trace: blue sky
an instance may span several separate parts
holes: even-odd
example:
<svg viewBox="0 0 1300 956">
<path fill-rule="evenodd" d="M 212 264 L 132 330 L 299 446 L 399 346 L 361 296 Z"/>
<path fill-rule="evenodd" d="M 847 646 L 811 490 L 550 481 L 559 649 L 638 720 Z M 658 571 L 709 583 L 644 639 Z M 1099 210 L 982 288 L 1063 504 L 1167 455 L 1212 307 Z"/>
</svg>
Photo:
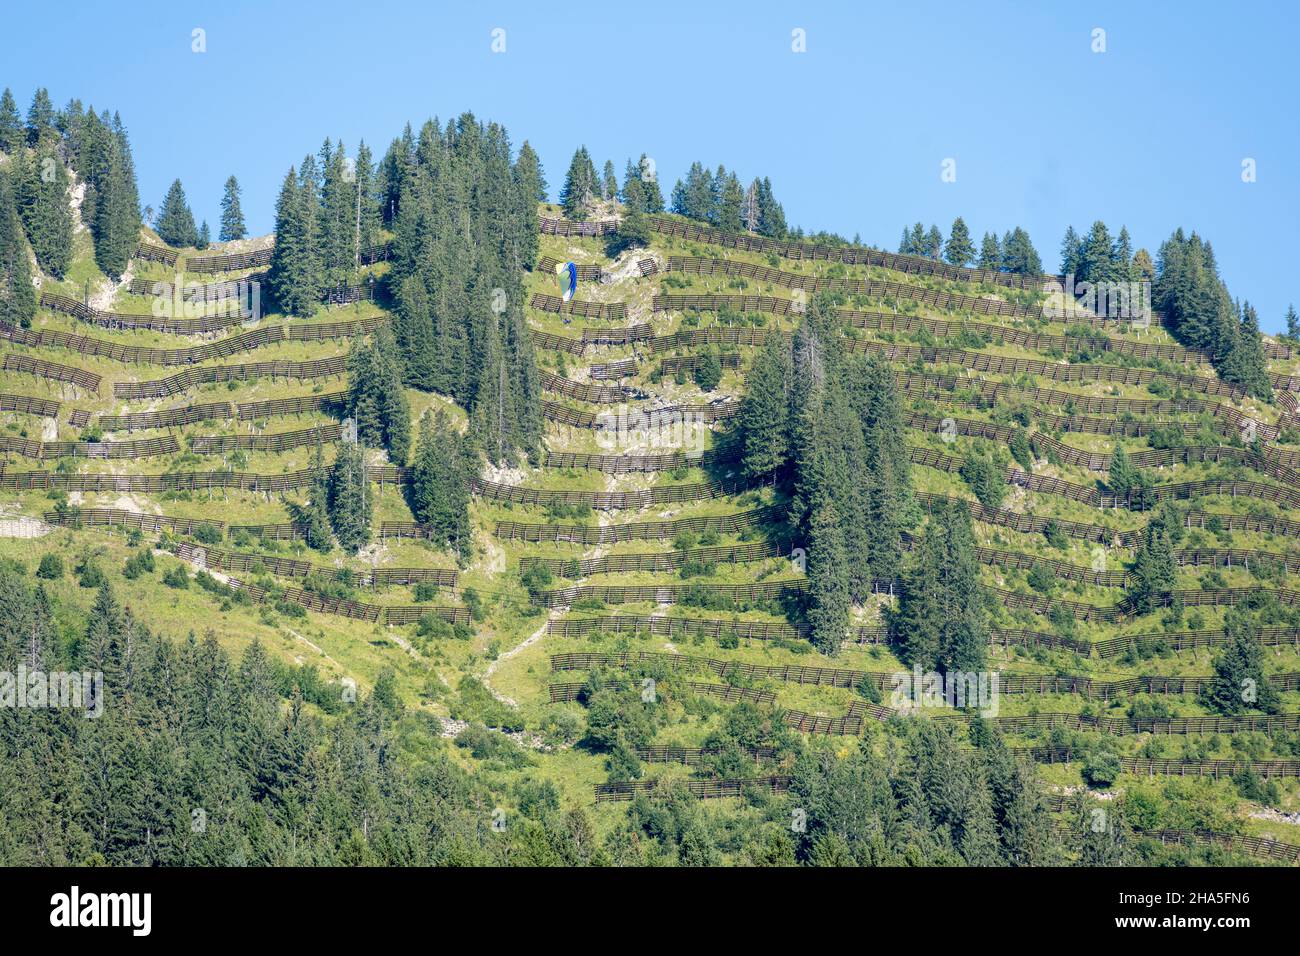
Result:
<svg viewBox="0 0 1300 956">
<path fill-rule="evenodd" d="M 244 186 L 244 210 L 252 231 L 270 231 L 276 191 L 287 168 L 329 136 L 352 147 L 362 137 L 380 154 L 405 123 L 469 111 L 505 124 L 516 145 L 528 138 L 539 152 L 554 194 L 575 146 L 585 142 L 598 164 L 646 152 L 654 158 L 666 191 L 693 159 L 770 177 L 791 222 L 894 249 L 904 223 L 948 224 L 961 214 L 976 234 L 1024 225 L 1052 270 L 1066 225 L 1083 230 L 1099 217 L 1152 250 L 1179 224 L 1210 237 L 1231 292 L 1256 304 L 1266 330 L 1277 331 L 1288 302 L 1298 300 L 1295 229 L 1300 220 L 1300 130 L 1294 50 L 1300 35 L 1300 11 L 1283 3 L 843 3 L 480 3 L 246 3 L 218 3 L 14 5 L 0 44 L 0 85 L 10 85 L 24 110 L 36 86 L 46 85 L 58 106 L 72 97 L 120 111 L 132 137 L 143 202 L 158 206 L 171 179 L 181 177 L 197 216 L 216 224 L 222 183 L 233 172 Z M 192 29 L 206 30 L 207 53 L 191 53 Z M 941 163 L 956 159 L 956 183 L 941 182 Z M 505 53 L 491 52 L 493 28 L 505 30 Z M 1255 159 L 1257 182 L 1242 182 L 1244 158 Z M 791 52 L 795 28 L 806 31 L 806 53 Z M 1094 28 L 1105 29 L 1106 52 L 1092 52 Z"/>
</svg>

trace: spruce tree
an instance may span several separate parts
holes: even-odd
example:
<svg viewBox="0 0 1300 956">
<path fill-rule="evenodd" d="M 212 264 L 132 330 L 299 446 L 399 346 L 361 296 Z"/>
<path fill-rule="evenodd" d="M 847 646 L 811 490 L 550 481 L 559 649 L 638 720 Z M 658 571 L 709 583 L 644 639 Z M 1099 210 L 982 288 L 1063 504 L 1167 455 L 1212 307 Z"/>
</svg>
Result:
<svg viewBox="0 0 1300 956">
<path fill-rule="evenodd" d="M 34 163 L 30 163 L 21 154 L 14 162 L 16 197 L 32 248 L 41 270 L 57 278 L 64 276 L 72 261 L 73 227 L 72 211 L 68 196 L 69 182 L 66 170 L 54 146 L 47 141 L 37 151 Z"/>
<path fill-rule="evenodd" d="M 206 220 L 204 220 L 199 228 L 195 244 L 195 248 L 199 250 L 207 250 L 211 242 L 210 229 Z"/>
<path fill-rule="evenodd" d="M 583 219 L 592 201 L 600 195 L 600 187 L 591 158 L 585 146 L 581 146 L 574 154 L 559 196 L 559 200 L 567 217 L 573 219 Z"/>
<path fill-rule="evenodd" d="M 1134 613 L 1138 615 L 1147 614 L 1163 606 L 1176 584 L 1176 567 L 1167 530 L 1160 524 L 1153 522 L 1147 527 L 1142 544 L 1138 550 L 1129 577 L 1128 599 Z"/>
<path fill-rule="evenodd" d="M 291 168 L 287 174 L 277 203 L 275 237 L 268 277 L 268 285 L 281 309 L 292 315 L 311 315 L 315 310 L 321 293 L 315 236 L 314 189 L 309 182 L 305 188 L 300 184 L 297 173 Z"/>
<path fill-rule="evenodd" d="M 999 241 L 995 233 L 986 232 L 982 239 L 979 259 L 977 264 L 980 269 L 990 271 L 998 271 L 1001 266 L 1001 251 Z"/>
<path fill-rule="evenodd" d="M 966 266 L 974 259 L 976 254 L 969 231 L 963 219 L 959 216 L 954 221 L 944 251 L 944 258 L 948 263 L 958 266 Z"/>
<path fill-rule="evenodd" d="M 431 529 L 432 539 L 441 546 L 450 546 L 462 555 L 468 554 L 470 543 L 469 507 L 471 469 L 463 438 L 449 423 L 444 413 L 440 411 L 436 416 L 427 411 L 420 421 L 420 432 L 410 473 L 409 490 L 410 507 L 416 520 Z"/>
<path fill-rule="evenodd" d="M 1083 239 L 1079 249 L 1076 275 L 1079 280 L 1094 283 L 1112 282 L 1119 278 L 1115 247 L 1106 224 L 1098 219 L 1093 225 L 1087 237 Z"/>
<path fill-rule="evenodd" d="M 329 552 L 333 546 L 328 505 L 329 497 L 329 470 L 324 466 L 322 445 L 319 441 L 316 446 L 308 504 L 292 507 L 292 512 L 308 547 L 323 553 Z"/>
<path fill-rule="evenodd" d="M 645 198 L 645 211 L 649 214 L 655 214 L 662 213 L 666 207 L 655 169 L 646 154 L 642 153 L 639 160 L 637 169 L 641 183 L 641 188 Z"/>
<path fill-rule="evenodd" d="M 15 204 L 12 187 L 7 172 L 0 169 L 0 320 L 15 326 L 28 324 L 36 314 L 37 299 L 33 285 L 28 250 L 20 218 Z"/>
<path fill-rule="evenodd" d="M 1289 304 L 1285 317 L 1286 337 L 1294 341 L 1300 340 L 1300 319 L 1293 304 Z"/>
<path fill-rule="evenodd" d="M 847 554 L 844 543 L 844 532 L 833 502 L 827 501 L 813 511 L 810 523 L 807 568 L 809 583 L 807 616 L 811 643 L 823 653 L 834 656 L 845 637 L 849 621 L 850 595 Z"/>
<path fill-rule="evenodd" d="M 328 489 L 328 507 L 331 525 L 341 547 L 351 554 L 370 540 L 370 531 L 373 497 L 368 481 L 363 448 L 359 444 L 346 442 L 341 444 L 330 474 Z"/>
<path fill-rule="evenodd" d="M 936 260 L 941 260 L 943 245 L 943 239 L 942 234 L 937 225 L 932 225 L 926 235 L 925 246 L 925 255 L 929 258 Z"/>
<path fill-rule="evenodd" d="M 28 146 L 37 147 L 49 141 L 56 136 L 55 121 L 56 114 L 47 90 L 43 88 L 37 88 L 27 114 L 26 131 Z"/>
<path fill-rule="evenodd" d="M 243 240 L 247 234 L 240 199 L 241 190 L 235 175 L 230 175 L 225 183 L 221 206 L 222 212 L 220 224 L 219 241 L 224 242 Z"/>
<path fill-rule="evenodd" d="M 607 160 L 603 169 L 603 198 L 607 201 L 612 201 L 618 196 L 618 183 L 614 165 L 612 161 Z"/>
<path fill-rule="evenodd" d="M 1269 682 L 1264 670 L 1265 651 L 1258 634 L 1258 629 L 1249 611 L 1241 604 L 1229 609 L 1224 618 L 1224 630 L 1228 644 L 1214 660 L 1214 677 L 1202 694 L 1203 701 L 1209 707 L 1225 715 L 1232 716 L 1241 714 L 1249 710 L 1258 710 L 1271 714 L 1279 712 L 1280 701 L 1277 689 Z"/>
<path fill-rule="evenodd" d="M 181 180 L 175 179 L 170 187 L 162 204 L 155 230 L 164 243 L 174 247 L 195 247 L 198 235 L 193 215 L 187 203 Z"/>
<path fill-rule="evenodd" d="M 783 337 L 772 335 L 767 337 L 747 377 L 747 392 L 742 400 L 737 419 L 742 448 L 742 468 L 747 478 L 756 481 L 771 478 L 785 466 L 790 450 L 790 430 L 789 413 L 793 372 L 790 342 Z"/>
<path fill-rule="evenodd" d="M 987 622 L 968 508 L 962 501 L 936 506 L 911 563 L 901 577 L 897 610 L 890 617 L 890 632 L 906 663 L 926 669 L 946 672 L 952 668 L 967 671 L 982 670 L 988 637 Z"/>
<path fill-rule="evenodd" d="M 744 200 L 744 193 L 739 181 L 734 173 L 729 173 L 721 182 L 719 189 L 718 211 L 716 224 L 722 231 L 735 234 L 742 231 L 741 213 Z"/>
<path fill-rule="evenodd" d="M 1002 271 L 1034 276 L 1040 275 L 1042 271 L 1041 261 L 1026 231 L 1019 227 L 1007 233 L 1002 244 Z"/>
<path fill-rule="evenodd" d="M 1077 277 L 1080 269 L 1080 257 L 1082 242 L 1072 224 L 1067 229 L 1062 241 L 1060 251 L 1061 257 L 1060 274 L 1066 276 L 1073 275 Z"/>
<path fill-rule="evenodd" d="M 104 273 L 114 279 L 119 278 L 126 269 L 138 244 L 140 222 L 139 199 L 134 176 L 134 168 L 125 131 L 117 117 L 111 117 L 105 112 L 91 128 L 91 141 L 88 145 L 94 203 L 92 228 L 97 263 Z M 87 200 L 93 197 L 89 188 Z"/>
<path fill-rule="evenodd" d="M 21 119 L 18 111 L 16 102 L 10 89 L 6 87 L 0 95 L 0 150 L 12 157 L 17 154 L 18 150 L 24 145 L 25 135 Z"/>
</svg>

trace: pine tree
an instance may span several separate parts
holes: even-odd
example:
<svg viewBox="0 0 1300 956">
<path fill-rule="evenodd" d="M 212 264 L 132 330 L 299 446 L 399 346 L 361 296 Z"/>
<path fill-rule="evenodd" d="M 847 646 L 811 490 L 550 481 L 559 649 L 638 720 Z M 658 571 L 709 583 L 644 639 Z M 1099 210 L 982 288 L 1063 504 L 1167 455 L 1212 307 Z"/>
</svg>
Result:
<svg viewBox="0 0 1300 956">
<path fill-rule="evenodd" d="M 139 201 L 130 149 L 125 130 L 117 117 L 110 118 L 106 112 L 91 127 L 88 148 L 89 154 L 82 168 L 90 167 L 90 184 L 93 188 L 93 197 L 89 187 L 83 211 L 89 199 L 94 198 L 94 212 L 91 226 L 95 242 L 96 261 L 104 273 L 114 279 L 119 278 L 126 269 L 138 243 L 140 222 Z"/>
<path fill-rule="evenodd" d="M 1258 634 L 1258 629 L 1249 611 L 1240 604 L 1229 609 L 1225 616 L 1224 629 L 1228 644 L 1214 660 L 1214 677 L 1202 694 L 1205 704 L 1220 713 L 1231 716 L 1255 709 L 1268 713 L 1277 713 L 1281 707 L 1277 689 L 1269 682 L 1264 670 L 1265 651 Z"/>
<path fill-rule="evenodd" d="M 1133 281 L 1136 277 L 1134 268 L 1132 242 L 1126 226 L 1122 226 L 1114 245 L 1114 253 L 1115 275 L 1116 281 Z"/>
<path fill-rule="evenodd" d="M 68 196 L 69 182 L 66 170 L 54 146 L 47 141 L 38 149 L 34 164 L 27 161 L 23 154 L 14 161 L 16 197 L 33 251 L 41 270 L 57 278 L 64 276 L 72 261 L 73 227 L 72 211 Z"/>
<path fill-rule="evenodd" d="M 813 511 L 810 524 L 807 570 L 809 584 L 807 616 L 812 644 L 822 652 L 829 655 L 835 654 L 845 637 L 849 621 L 850 595 L 847 554 L 844 543 L 844 531 L 833 503 L 827 501 Z"/>
<path fill-rule="evenodd" d="M 1148 526 L 1141 546 L 1138 550 L 1129 577 L 1128 599 L 1134 613 L 1140 615 L 1152 612 L 1163 605 L 1176 584 L 1176 568 L 1168 533 L 1164 527 L 1153 522 Z"/>
<path fill-rule="evenodd" d="M 665 204 L 660 185 L 658 181 L 656 171 L 646 154 L 642 153 L 639 159 L 637 168 L 641 182 L 641 188 L 645 198 L 645 212 L 652 215 L 664 212 Z"/>
<path fill-rule="evenodd" d="M 600 195 L 600 188 L 591 158 L 585 146 L 581 146 L 574 154 L 560 193 L 559 200 L 567 217 L 573 219 L 583 219 L 592 201 Z"/>
<path fill-rule="evenodd" d="M 1062 241 L 1060 251 L 1061 257 L 1060 274 L 1066 276 L 1073 275 L 1077 277 L 1080 269 L 1080 257 L 1082 241 L 1071 224 L 1067 229 Z"/>
<path fill-rule="evenodd" d="M 959 266 L 966 266 L 974 259 L 976 254 L 969 231 L 963 219 L 959 216 L 954 220 L 944 251 L 944 258 L 948 263 Z"/>
<path fill-rule="evenodd" d="M 368 480 L 363 449 L 359 444 L 343 443 L 331 470 L 328 489 L 328 506 L 331 525 L 341 547 L 351 554 L 370 540 L 370 528 L 373 499 Z"/>
<path fill-rule="evenodd" d="M 219 236 L 221 242 L 237 241 L 245 238 L 247 233 L 240 201 L 241 190 L 235 175 L 230 175 L 225 183 L 221 206 L 222 211 Z"/>
<path fill-rule="evenodd" d="M 916 253 L 912 246 L 911 231 L 905 226 L 903 228 L 901 238 L 898 247 L 898 254 L 903 255 L 915 255 Z"/>
<path fill-rule="evenodd" d="M 1232 340 L 1229 354 L 1224 357 L 1220 373 L 1225 380 L 1241 386 L 1251 395 L 1262 400 L 1270 400 L 1272 396 L 1272 385 L 1262 336 L 1256 311 L 1248 302 L 1243 302 L 1238 333 Z"/>
<path fill-rule="evenodd" d="M 936 260 L 940 260 L 942 255 L 943 243 L 943 236 L 937 225 L 932 225 L 926 236 L 926 257 Z"/>
<path fill-rule="evenodd" d="M 316 447 L 308 503 L 304 506 L 295 506 L 292 510 L 307 546 L 324 554 L 333 548 L 328 504 L 329 498 L 329 472 L 324 465 L 322 445 L 318 442 Z"/>
<path fill-rule="evenodd" d="M 1005 235 L 1002 245 L 1002 271 L 1034 276 L 1042 273 L 1041 261 L 1027 233 L 1019 226 Z"/>
<path fill-rule="evenodd" d="M 195 247 L 198 235 L 192 212 L 188 205 L 180 179 L 175 179 L 172 184 L 162 204 L 155 230 L 163 241 L 172 247 Z"/>
<path fill-rule="evenodd" d="M 1098 219 L 1093 225 L 1088 235 L 1082 242 L 1079 249 L 1076 275 L 1079 280 L 1094 283 L 1112 282 L 1118 279 L 1115 247 L 1105 223 Z"/>
<path fill-rule="evenodd" d="M 211 242 L 210 231 L 207 221 L 205 219 L 199 228 L 195 245 L 195 248 L 199 250 L 205 250 L 209 247 Z"/>
<path fill-rule="evenodd" d="M 32 280 L 28 249 L 19 215 L 15 203 L 11 184 L 7 172 L 0 169 L 0 320 L 15 326 L 28 324 L 35 315 L 37 302 Z"/>
<path fill-rule="evenodd" d="M 28 145 L 36 147 L 56 136 L 55 121 L 55 111 L 47 90 L 43 88 L 37 88 L 27 114 L 26 129 Z"/>
<path fill-rule="evenodd" d="M 720 181 L 717 220 L 716 224 L 722 231 L 735 234 L 742 231 L 741 213 L 744 201 L 744 193 L 739 181 L 733 172 Z"/>
<path fill-rule="evenodd" d="M 538 251 L 538 203 L 546 200 L 546 185 L 540 161 L 529 143 L 525 141 L 519 151 L 512 174 L 514 185 L 514 243 L 510 265 L 515 269 L 525 268 L 531 270 L 536 263 Z"/>
<path fill-rule="evenodd" d="M 1160 247 L 1158 268 L 1152 296 L 1153 306 L 1164 314 L 1174 336 L 1184 345 L 1208 352 L 1216 370 L 1224 380 L 1240 385 L 1257 398 L 1266 399 L 1271 396 L 1271 386 L 1264 361 L 1257 317 L 1239 312 L 1220 277 L 1211 245 L 1194 232 L 1189 237 L 1180 228 Z"/>
<path fill-rule="evenodd" d="M 1001 251 L 999 242 L 996 234 L 987 231 L 982 238 L 981 247 L 978 263 L 978 268 L 989 271 L 996 271 L 1000 269 L 1001 263 Z"/>
<path fill-rule="evenodd" d="M 785 466 L 790 450 L 790 429 L 789 414 L 793 371 L 790 342 L 782 337 L 773 335 L 767 337 L 761 350 L 756 357 L 747 380 L 748 389 L 738 412 L 738 427 L 742 445 L 742 469 L 749 479 L 757 481 L 772 477 Z"/>
<path fill-rule="evenodd" d="M 25 135 L 21 119 L 19 115 L 16 102 L 10 89 L 6 87 L 0 95 L 0 150 L 12 157 L 24 146 Z"/>
<path fill-rule="evenodd" d="M 318 256 L 316 245 L 314 186 L 308 181 L 302 184 L 292 167 L 287 174 L 277 203 L 275 237 L 268 277 L 268 285 L 278 304 L 286 313 L 294 315 L 310 315 L 315 311 L 321 292 Z"/>
<path fill-rule="evenodd" d="M 973 671 L 982 669 L 987 643 L 987 612 L 984 607 L 969 511 L 962 501 L 936 506 L 911 564 L 902 575 L 897 611 L 890 617 L 891 636 L 908 664 L 942 672 L 954 669 Z"/>
<path fill-rule="evenodd" d="M 1285 317 L 1286 336 L 1294 341 L 1300 340 L 1300 319 L 1293 304 L 1289 304 Z"/>
<path fill-rule="evenodd" d="M 923 257 L 927 255 L 928 245 L 928 238 L 926 232 L 922 223 L 918 221 L 913 226 L 909 238 L 909 244 L 910 254 Z"/>
<path fill-rule="evenodd" d="M 469 505 L 471 468 L 462 437 L 450 424 L 441 410 L 436 417 L 427 411 L 421 420 L 419 437 L 410 473 L 409 492 L 411 510 L 417 521 L 431 529 L 433 539 L 439 546 L 450 546 L 463 555 L 467 554 L 470 544 Z"/>
<path fill-rule="evenodd" d="M 644 212 L 646 208 L 646 195 L 642 184 L 640 167 L 629 158 L 626 164 L 620 196 L 624 206 L 624 215 L 634 211 Z"/>
<path fill-rule="evenodd" d="M 612 201 L 617 197 L 619 189 L 614 165 L 612 161 L 608 160 L 604 163 L 603 174 L 603 198 L 607 201 Z"/>
</svg>

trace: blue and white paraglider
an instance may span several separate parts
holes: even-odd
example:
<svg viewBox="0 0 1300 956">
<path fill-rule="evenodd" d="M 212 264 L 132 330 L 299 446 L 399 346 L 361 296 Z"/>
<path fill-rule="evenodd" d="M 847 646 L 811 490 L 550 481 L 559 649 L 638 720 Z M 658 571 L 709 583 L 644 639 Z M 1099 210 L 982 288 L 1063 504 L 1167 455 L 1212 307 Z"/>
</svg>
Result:
<svg viewBox="0 0 1300 956">
<path fill-rule="evenodd" d="M 569 302 L 573 297 L 576 289 L 578 269 L 572 261 L 556 265 L 556 272 L 562 296 L 562 302 Z"/>
</svg>

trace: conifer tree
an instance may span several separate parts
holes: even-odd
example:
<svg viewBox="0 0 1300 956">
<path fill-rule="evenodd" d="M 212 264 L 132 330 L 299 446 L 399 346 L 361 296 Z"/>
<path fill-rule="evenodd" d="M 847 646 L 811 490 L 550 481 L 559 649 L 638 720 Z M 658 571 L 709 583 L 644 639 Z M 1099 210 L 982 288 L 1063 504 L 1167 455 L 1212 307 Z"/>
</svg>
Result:
<svg viewBox="0 0 1300 956">
<path fill-rule="evenodd" d="M 730 233 L 739 233 L 742 229 L 741 215 L 744 198 L 744 193 L 739 181 L 734 173 L 729 173 L 720 181 L 719 190 L 717 221 L 716 225 L 723 231 Z"/>
<path fill-rule="evenodd" d="M 1300 339 L 1300 319 L 1293 304 L 1289 304 L 1285 317 L 1286 336 L 1294 341 Z"/>
<path fill-rule="evenodd" d="M 1156 267 L 1149 252 L 1144 248 L 1139 248 L 1134 255 L 1132 266 L 1133 279 L 1138 280 L 1153 281 L 1156 276 Z"/>
<path fill-rule="evenodd" d="M 94 214 L 91 226 L 95 243 L 96 261 L 104 273 L 115 279 L 121 276 L 138 244 L 140 221 L 139 201 L 130 149 L 125 130 L 117 116 L 109 117 L 106 111 L 101 117 L 91 126 L 87 149 L 89 154 L 82 168 L 90 167 L 89 181 L 94 193 L 88 188 L 87 200 L 94 198 Z M 88 203 L 83 200 L 83 211 Z"/>
<path fill-rule="evenodd" d="M 937 260 L 941 259 L 943 246 L 943 239 L 942 234 L 937 225 L 932 225 L 926 236 L 925 242 L 926 256 L 932 259 Z"/>
<path fill-rule="evenodd" d="M 293 315 L 311 315 L 315 310 L 321 294 L 320 276 L 316 236 L 314 185 L 308 180 L 302 183 L 292 167 L 287 174 L 277 203 L 275 237 L 268 277 L 268 285 L 277 302 L 286 313 Z"/>
<path fill-rule="evenodd" d="M 1265 652 L 1254 620 L 1245 606 L 1238 605 L 1229 609 L 1224 618 L 1224 630 L 1228 643 L 1214 661 L 1214 678 L 1205 689 L 1202 696 L 1206 705 L 1225 715 L 1232 716 L 1241 714 L 1249 710 L 1258 710 L 1268 713 L 1277 713 L 1280 708 L 1279 692 L 1269 681 L 1264 671 Z"/>
<path fill-rule="evenodd" d="M 944 251 L 944 258 L 949 264 L 960 266 L 966 266 L 974 259 L 976 254 L 969 231 L 963 219 L 959 216 L 954 221 Z"/>
<path fill-rule="evenodd" d="M 1001 268 L 1001 251 L 999 241 L 995 233 L 986 232 L 982 238 L 981 247 L 978 263 L 978 267 L 983 270 L 996 271 Z"/>
<path fill-rule="evenodd" d="M 1005 235 L 1002 245 L 1002 266 L 1003 271 L 1027 275 L 1039 275 L 1042 271 L 1041 261 L 1028 235 L 1020 226 Z"/>
<path fill-rule="evenodd" d="M 162 204 L 155 230 L 164 242 L 173 247 L 195 247 L 198 235 L 192 212 L 188 205 L 180 179 L 175 179 L 170 187 Z"/>
<path fill-rule="evenodd" d="M 581 146 L 574 154 L 558 199 L 567 217 L 573 219 L 583 219 L 592 201 L 600 195 L 601 190 L 592 160 L 585 146 Z"/>
<path fill-rule="evenodd" d="M 195 244 L 195 248 L 199 250 L 205 250 L 209 247 L 211 240 L 210 233 L 210 229 L 206 220 L 204 220 L 199 228 Z"/>
<path fill-rule="evenodd" d="M 625 169 L 620 195 L 625 208 L 625 215 L 635 210 L 643 213 L 646 209 L 646 197 L 641 178 L 641 168 L 628 158 Z"/>
<path fill-rule="evenodd" d="M 610 201 L 614 200 L 618 194 L 618 184 L 614 165 L 611 160 L 607 160 L 604 165 L 602 191 L 603 199 Z"/>
<path fill-rule="evenodd" d="M 0 95 L 0 150 L 12 157 L 17 154 L 18 150 L 24 145 L 25 134 L 21 119 L 19 115 L 16 102 L 10 89 L 6 87 Z"/>
<path fill-rule="evenodd" d="M 827 501 L 814 509 L 810 523 L 807 571 L 809 580 L 808 619 L 811 643 L 828 656 L 835 654 L 845 637 L 849 619 L 850 598 L 849 578 L 843 528 L 833 502 Z"/>
<path fill-rule="evenodd" d="M 368 480 L 363 449 L 360 444 L 346 442 L 341 444 L 330 474 L 328 489 L 328 507 L 331 525 L 341 547 L 351 554 L 370 540 L 370 528 L 373 499 Z"/>
<path fill-rule="evenodd" d="M 929 241 L 926 232 L 922 223 L 918 221 L 913 226 L 909 238 L 908 244 L 910 252 L 909 254 L 923 257 L 927 255 Z"/>
<path fill-rule="evenodd" d="M 28 248 L 15 202 L 9 176 L 6 171 L 0 169 L 0 320 L 16 326 L 26 324 L 35 316 L 37 300 L 32 280 Z"/>
<path fill-rule="evenodd" d="M 238 241 L 245 238 L 247 233 L 240 200 L 241 189 L 235 175 L 230 175 L 225 183 L 221 206 L 222 211 L 219 235 L 220 242 Z"/>
<path fill-rule="evenodd" d="M 55 111 L 47 90 L 43 88 L 37 88 L 27 114 L 26 131 L 28 146 L 37 147 L 48 141 L 56 135 L 55 122 Z"/>
<path fill-rule="evenodd" d="M 890 631 L 906 662 L 923 669 L 944 672 L 954 668 L 966 671 L 982 670 L 987 644 L 987 612 L 984 606 L 969 512 L 963 501 L 936 506 L 910 566 L 902 576 L 897 610 L 890 618 Z"/>
<path fill-rule="evenodd" d="M 651 215 L 661 213 L 665 210 L 665 204 L 655 168 L 646 154 L 642 153 L 639 159 L 637 169 L 641 184 L 641 188 L 645 198 L 645 212 Z"/>
<path fill-rule="evenodd" d="M 1065 276 L 1072 275 L 1078 276 L 1080 265 L 1080 257 L 1082 241 L 1071 224 L 1067 229 L 1062 241 L 1060 251 L 1061 258 L 1060 273 Z"/>
<path fill-rule="evenodd" d="M 1184 345 L 1208 352 L 1216 370 L 1224 380 L 1240 386 L 1257 398 L 1268 399 L 1271 395 L 1271 385 L 1263 359 L 1263 346 L 1256 316 L 1239 312 L 1220 277 L 1211 245 L 1194 232 L 1189 237 L 1179 228 L 1160 248 L 1157 275 L 1152 292 L 1153 306 L 1164 314 L 1174 336 Z"/>
<path fill-rule="evenodd" d="M 411 510 L 417 521 L 432 529 L 432 540 L 441 546 L 450 546 L 463 555 L 468 553 L 470 542 L 469 507 L 471 467 L 462 436 L 450 425 L 444 413 L 440 411 L 436 416 L 427 411 L 420 421 L 420 432 L 410 473 L 409 492 Z"/>
<path fill-rule="evenodd" d="M 1076 274 L 1079 280 L 1097 283 L 1116 281 L 1119 277 L 1115 247 L 1106 224 L 1098 219 L 1093 225 L 1089 233 L 1080 244 Z"/>
<path fill-rule="evenodd" d="M 311 483 L 309 487 L 309 500 L 306 505 L 293 506 L 292 512 L 308 547 L 326 554 L 333 546 L 330 527 L 329 506 L 329 470 L 324 466 L 322 444 L 318 441 L 315 452 Z"/>
<path fill-rule="evenodd" d="M 72 210 L 68 199 L 69 182 L 66 170 L 53 144 L 47 141 L 37 151 L 34 163 L 29 163 L 23 154 L 14 160 L 16 198 L 33 252 L 41 269 L 56 278 L 64 277 L 72 259 L 73 229 Z"/>
<path fill-rule="evenodd" d="M 1134 613 L 1140 615 L 1149 613 L 1163 605 L 1176 584 L 1176 567 L 1167 530 L 1160 524 L 1153 522 L 1147 528 L 1142 544 L 1138 550 L 1129 577 L 1128 599 Z"/>
<path fill-rule="evenodd" d="M 768 336 L 747 377 L 747 390 L 738 412 L 738 425 L 742 439 L 742 469 L 749 480 L 763 480 L 772 477 L 785 466 L 790 450 L 790 429 L 789 414 L 793 373 L 790 341 L 780 336 Z"/>
<path fill-rule="evenodd" d="M 903 255 L 915 255 L 912 245 L 911 236 L 911 231 L 904 225 L 898 248 L 898 254 Z"/>
</svg>

